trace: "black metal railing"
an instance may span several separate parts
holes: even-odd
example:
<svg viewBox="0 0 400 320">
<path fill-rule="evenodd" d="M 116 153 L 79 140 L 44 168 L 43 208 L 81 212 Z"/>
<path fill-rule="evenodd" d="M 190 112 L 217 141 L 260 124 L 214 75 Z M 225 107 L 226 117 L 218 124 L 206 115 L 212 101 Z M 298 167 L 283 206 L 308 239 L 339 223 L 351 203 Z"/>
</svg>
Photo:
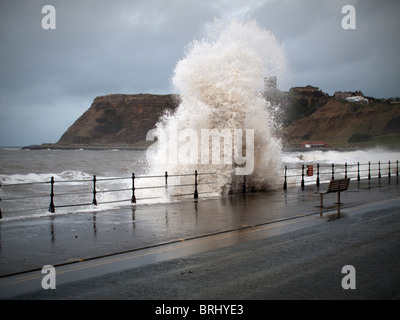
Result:
<svg viewBox="0 0 400 320">
<path fill-rule="evenodd" d="M 207 190 L 199 191 L 199 186 L 215 184 L 215 181 L 199 181 L 199 176 L 212 176 L 216 173 L 198 173 L 196 169 L 194 173 L 171 175 L 166 171 L 163 175 L 147 176 L 135 176 L 134 172 L 130 177 L 104 178 L 99 178 L 94 175 L 91 179 L 71 180 L 55 180 L 53 175 L 49 181 L 9 184 L 0 184 L 0 190 L 19 188 L 14 192 L 9 192 L 9 198 L 0 198 L 0 202 L 18 202 L 12 210 L 7 211 L 7 213 L 14 213 L 37 210 L 47 210 L 52 213 L 56 213 L 56 208 L 74 207 L 127 202 L 135 203 L 139 201 L 155 199 L 165 196 L 171 197 L 188 196 L 198 199 L 200 194 L 212 193 L 215 191 Z M 355 179 L 359 182 L 362 178 L 370 180 L 374 178 L 380 179 L 386 176 L 389 182 L 392 175 L 399 176 L 399 161 L 394 162 L 373 162 L 360 163 L 328 164 L 312 163 L 293 166 L 284 166 L 284 171 L 281 177 L 283 184 L 283 189 L 287 190 L 288 186 L 300 186 L 304 191 L 305 185 L 314 184 L 318 187 L 322 183 L 342 177 Z M 42 207 L 30 207 L 32 200 L 41 198 L 51 199 L 47 208 L 42 205 L 47 200 L 39 201 Z M 142 190 L 157 190 L 161 190 L 160 194 L 143 195 L 137 195 Z M 246 176 L 243 177 L 241 190 L 244 194 L 247 190 Z M 170 179 L 185 178 L 185 182 L 171 183 Z M 180 192 L 170 192 L 174 188 L 190 188 L 189 191 L 177 190 Z M 137 180 L 153 180 L 148 183 L 137 184 Z M 104 195 L 119 193 L 111 199 L 107 199 Z M 2 211 L 0 205 L 0 220 L 2 217 Z M 120 181 L 127 181 L 122 186 Z M 99 199 L 100 193 L 104 198 Z M 107 189 L 103 185 L 107 183 Z"/>
<path fill-rule="evenodd" d="M 297 166 L 290 167 L 284 166 L 283 189 L 286 191 L 289 185 L 299 185 L 304 190 L 305 185 L 313 183 L 315 178 L 315 184 L 318 188 L 321 182 L 326 182 L 333 180 L 339 176 L 346 178 L 352 178 L 357 180 L 366 179 L 370 180 L 374 178 L 380 179 L 386 176 L 389 180 L 389 184 L 392 175 L 399 176 L 399 162 L 397 159 L 395 163 L 390 161 L 384 162 L 379 161 L 373 163 L 369 161 L 366 163 L 360 163 L 360 162 L 349 164 L 347 162 L 343 164 L 334 164 L 336 163 L 326 164 L 313 163 L 307 164 L 302 164 L 301 167 Z"/>
<path fill-rule="evenodd" d="M 27 211 L 42 210 L 47 210 L 52 213 L 56 213 L 56 208 L 75 207 L 125 202 L 137 203 L 138 201 L 161 198 L 161 195 L 166 195 L 170 197 L 191 196 L 195 199 L 199 199 L 199 194 L 205 194 L 213 192 L 209 190 L 199 191 L 199 187 L 216 183 L 213 181 L 199 181 L 200 176 L 211 176 L 216 173 L 198 173 L 196 169 L 194 173 L 184 174 L 169 175 L 167 171 L 163 175 L 143 176 L 135 176 L 134 172 L 130 177 L 104 178 L 99 178 L 94 174 L 92 179 L 70 180 L 57 180 L 52 176 L 49 181 L 8 184 L 0 184 L 0 188 L 5 189 L 19 188 L 14 192 L 9 192 L 10 196 L 6 198 L 0 198 L 0 202 L 19 202 L 21 206 L 15 205 L 13 209 L 6 213 L 15 213 Z M 27 207 L 33 200 L 40 198 L 47 198 L 49 202 L 48 208 L 43 206 L 45 200 L 39 202 L 42 206 L 38 207 Z M 158 189 L 163 190 L 160 195 L 154 194 L 150 196 L 138 196 L 139 190 L 151 190 Z M 113 199 L 103 199 L 99 201 L 98 194 L 112 194 L 116 194 Z M 151 185 L 142 184 L 141 186 L 137 186 L 137 180 L 153 179 Z M 171 183 L 173 178 L 183 178 L 187 181 Z M 171 192 L 171 188 L 180 188 L 179 192 Z M 2 217 L 2 211 L 0 206 L 0 220 Z M 108 183 L 108 188 L 103 187 L 105 183 Z M 164 184 L 160 184 L 160 180 L 164 180 Z M 121 187 L 121 181 L 126 181 Z M 185 191 L 191 186 L 191 190 Z"/>
</svg>

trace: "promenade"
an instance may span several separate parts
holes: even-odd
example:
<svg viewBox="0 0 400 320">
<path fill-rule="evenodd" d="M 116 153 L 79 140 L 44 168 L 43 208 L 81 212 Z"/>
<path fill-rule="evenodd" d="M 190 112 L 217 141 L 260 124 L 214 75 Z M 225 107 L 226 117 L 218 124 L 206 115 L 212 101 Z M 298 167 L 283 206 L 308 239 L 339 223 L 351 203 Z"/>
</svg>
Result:
<svg viewBox="0 0 400 320">
<path fill-rule="evenodd" d="M 304 190 L 296 187 L 266 192 L 241 194 L 219 198 L 180 201 L 164 204 L 128 206 L 115 210 L 51 216 L 21 221 L 5 221 L 0 224 L 1 245 L 0 250 L 0 298 L 44 299 L 298 299 L 398 299 L 400 295 L 398 270 L 400 266 L 400 189 L 397 177 L 358 181 L 352 179 L 348 191 L 342 193 L 340 206 L 336 205 L 337 194 L 329 194 L 324 197 L 324 208 L 319 208 L 319 198 L 314 185 L 307 185 Z M 57 290 L 42 290 L 40 283 L 42 278 L 41 269 L 44 265 L 54 265 L 57 272 Z M 353 265 L 357 271 L 357 290 L 344 290 L 341 286 L 341 268 L 345 265 Z M 319 191 L 325 190 L 327 185 L 321 185 Z"/>
</svg>

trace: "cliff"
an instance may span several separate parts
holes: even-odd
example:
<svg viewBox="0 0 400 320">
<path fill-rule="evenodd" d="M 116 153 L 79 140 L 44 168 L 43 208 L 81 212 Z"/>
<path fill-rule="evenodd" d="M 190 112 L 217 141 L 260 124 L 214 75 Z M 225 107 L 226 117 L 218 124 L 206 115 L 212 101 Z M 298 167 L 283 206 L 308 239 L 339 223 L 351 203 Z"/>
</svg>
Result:
<svg viewBox="0 0 400 320">
<path fill-rule="evenodd" d="M 302 141 L 308 140 L 325 141 L 331 147 L 368 147 L 374 144 L 381 144 L 400 149 L 400 104 L 370 98 L 370 104 L 362 104 L 340 100 L 323 92 L 316 87 L 308 86 L 292 88 L 289 92 L 270 91 L 265 94 L 266 98 L 275 105 L 280 105 L 279 111 L 277 115 L 283 125 L 279 133 L 282 137 L 284 147 L 300 147 Z M 92 149 L 115 148 L 142 148 L 151 144 L 145 141 L 147 132 L 155 126 L 162 114 L 168 111 L 174 111 L 180 100 L 179 95 L 125 94 L 112 94 L 96 97 L 88 110 L 71 125 L 56 144 L 47 144 L 25 147 L 31 149 L 74 149 L 79 148 Z M 352 93 L 345 93 L 346 97 Z"/>
<path fill-rule="evenodd" d="M 399 148 L 400 128 L 400 105 L 398 104 L 383 102 L 372 102 L 369 104 L 361 104 L 339 101 L 332 99 L 316 111 L 310 115 L 295 121 L 288 125 L 285 129 L 285 140 L 289 146 L 296 147 L 300 146 L 301 141 L 308 140 L 322 140 L 327 142 L 330 147 L 359 147 L 376 145 L 389 139 L 390 143 L 389 147 Z"/>
<path fill-rule="evenodd" d="M 146 135 L 149 130 L 154 128 L 161 115 L 168 110 L 174 110 L 179 104 L 179 96 L 175 95 L 163 95 L 141 94 L 128 95 L 122 94 L 110 94 L 112 95 L 100 96 L 95 98 L 91 106 L 62 136 L 56 144 L 61 147 L 71 145 L 120 145 L 131 145 L 146 139 Z"/>
</svg>

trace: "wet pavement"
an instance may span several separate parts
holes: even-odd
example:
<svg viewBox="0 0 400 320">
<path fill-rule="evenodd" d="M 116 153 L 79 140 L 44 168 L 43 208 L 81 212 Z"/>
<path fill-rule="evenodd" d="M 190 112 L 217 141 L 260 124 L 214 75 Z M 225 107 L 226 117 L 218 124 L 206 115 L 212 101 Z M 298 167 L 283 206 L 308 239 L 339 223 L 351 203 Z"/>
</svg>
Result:
<svg viewBox="0 0 400 320">
<path fill-rule="evenodd" d="M 195 201 L 191 199 L 164 204 L 128 206 L 113 210 L 59 215 L 55 214 L 50 216 L 19 221 L 1 221 L 0 226 L 0 276 L 33 269 L 38 269 L 47 264 L 56 265 L 160 244 L 233 230 L 255 225 L 263 224 L 278 220 L 310 214 L 318 214 L 337 208 L 337 194 L 324 195 L 324 208 L 319 208 L 319 196 L 314 185 L 309 185 L 303 190 L 299 188 L 290 188 L 286 191 L 280 190 L 234 195 L 221 198 L 205 198 Z M 397 176 L 388 183 L 387 178 L 378 180 L 351 181 L 348 191 L 341 193 L 341 209 L 363 203 L 399 196 L 400 189 Z M 324 191 L 327 185 L 321 185 L 319 190 Z"/>
<path fill-rule="evenodd" d="M 319 223 L 338 218 L 337 212 L 340 208 L 340 214 L 345 216 L 347 210 L 363 204 L 368 208 L 368 204 L 400 197 L 400 189 L 397 177 L 370 180 L 351 181 L 348 191 L 341 193 L 341 206 L 336 205 L 337 194 L 324 195 L 324 208 L 319 208 L 319 196 L 314 185 L 307 185 L 304 189 L 293 187 L 285 191 L 281 189 L 267 192 L 239 194 L 220 198 L 200 198 L 197 202 L 192 199 L 163 204 L 128 206 L 113 210 L 57 215 L 26 220 L 4 221 L 0 222 L 0 276 L 5 280 L 7 275 L 33 270 L 40 270 L 45 265 L 61 266 L 72 264 L 78 265 L 84 261 L 95 261 L 98 257 L 111 258 L 118 254 L 127 255 L 156 249 L 161 246 L 179 246 L 179 253 L 169 254 L 141 262 L 144 264 L 182 255 L 182 243 L 193 243 L 197 239 L 205 239 L 211 235 L 218 241 L 200 242 L 195 245 L 185 245 L 184 256 L 199 252 L 199 245 L 204 250 L 210 250 L 235 243 L 252 240 L 251 230 L 257 227 L 265 229 L 263 237 L 273 234 L 286 233 L 297 230 L 312 223 Z M 230 231 L 239 235 L 243 230 L 248 230 L 245 237 L 225 237 Z M 321 185 L 319 190 L 324 191 L 327 185 Z M 102 272 L 112 271 L 108 269 Z"/>
</svg>

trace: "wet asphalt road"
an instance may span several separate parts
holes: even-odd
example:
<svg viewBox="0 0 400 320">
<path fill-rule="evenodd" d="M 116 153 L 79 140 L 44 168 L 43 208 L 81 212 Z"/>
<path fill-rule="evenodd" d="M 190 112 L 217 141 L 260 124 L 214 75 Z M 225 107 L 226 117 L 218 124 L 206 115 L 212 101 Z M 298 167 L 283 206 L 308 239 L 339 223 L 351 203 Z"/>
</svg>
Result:
<svg viewBox="0 0 400 320">
<path fill-rule="evenodd" d="M 192 199 L 164 204 L 127 206 L 112 210 L 79 212 L 67 214 L 52 214 L 38 218 L 18 220 L 8 220 L 6 213 L 0 223 L 0 277 L 29 270 L 39 270 L 45 265 L 59 265 L 147 247 L 182 239 L 192 239 L 199 236 L 217 233 L 294 217 L 325 212 L 336 208 L 337 194 L 325 194 L 323 212 L 319 207 L 319 196 L 315 194 L 315 186 L 306 186 L 304 191 L 299 188 L 289 188 L 286 192 L 280 189 L 268 192 L 250 193 L 211 199 L 201 198 L 196 202 Z M 386 179 L 370 181 L 351 181 L 349 190 L 341 194 L 342 209 L 364 203 L 386 199 L 398 196 L 400 188 L 398 179 L 392 179 L 390 185 Z M 218 246 L 210 244 L 209 250 Z M 323 191 L 327 186 L 320 186 Z"/>
<path fill-rule="evenodd" d="M 212 249 L 195 254 L 162 261 L 107 274 L 94 278 L 58 285 L 55 290 L 40 290 L 15 297 L 19 299 L 261 299 L 400 299 L 400 199 L 396 197 L 342 210 L 339 220 L 335 212 L 325 214 L 329 219 L 320 219 L 316 216 L 310 217 L 310 224 L 289 232 L 280 232 L 266 235 L 261 227 L 257 229 L 248 229 L 249 234 L 261 236 L 217 249 Z M 344 276 L 341 272 L 344 265 L 353 265 L 356 271 L 355 281 L 356 289 L 343 289 L 341 283 Z"/>
<path fill-rule="evenodd" d="M 241 195 L 218 199 L 202 199 L 147 206 L 127 207 L 112 211 L 57 215 L 20 221 L 2 221 L 0 225 L 0 298 L 31 299 L 398 299 L 400 284 L 398 272 L 400 268 L 400 203 L 398 178 L 390 180 L 351 182 L 349 190 L 342 194 L 341 214 L 337 216 L 336 194 L 324 196 L 324 209 L 317 208 L 319 197 L 314 193 L 315 188 L 279 190 L 269 192 Z M 48 264 L 56 266 L 57 289 L 43 291 L 41 267 Z M 356 290 L 344 290 L 341 285 L 342 269 L 346 265 L 353 265 L 356 271 Z M 33 271 L 11 276 L 11 272 Z"/>
</svg>

